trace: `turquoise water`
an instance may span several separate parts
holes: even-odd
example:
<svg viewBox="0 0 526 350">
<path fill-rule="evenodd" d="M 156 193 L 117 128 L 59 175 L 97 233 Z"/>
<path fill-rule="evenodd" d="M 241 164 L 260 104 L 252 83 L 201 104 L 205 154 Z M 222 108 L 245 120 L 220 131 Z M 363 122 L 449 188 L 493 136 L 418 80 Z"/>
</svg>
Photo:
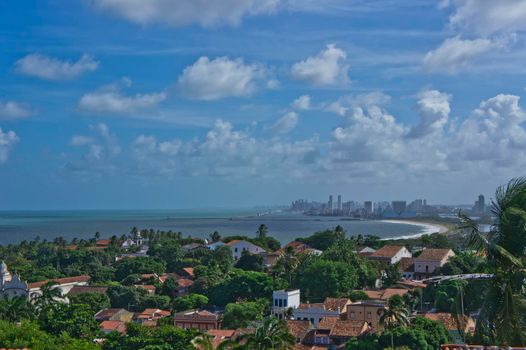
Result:
<svg viewBox="0 0 526 350">
<path fill-rule="evenodd" d="M 266 224 L 270 234 L 285 244 L 298 237 L 310 235 L 314 232 L 341 225 L 350 235 L 361 234 L 374 234 L 383 238 L 406 236 L 424 232 L 425 228 L 420 226 L 373 221 L 356 221 L 333 217 L 314 217 L 291 213 L 277 213 L 259 216 L 256 209 L 202 210 L 188 210 L 113 210 L 51 211 L 0 211 L 0 244 L 4 245 L 32 239 L 38 236 L 50 240 L 58 236 L 62 236 L 67 239 L 78 238 L 92 238 L 97 230 L 104 237 L 129 233 L 132 228 L 168 230 L 182 232 L 184 236 L 191 236 L 204 238 L 217 229 L 221 235 L 241 235 L 254 236 L 259 224 Z"/>
</svg>

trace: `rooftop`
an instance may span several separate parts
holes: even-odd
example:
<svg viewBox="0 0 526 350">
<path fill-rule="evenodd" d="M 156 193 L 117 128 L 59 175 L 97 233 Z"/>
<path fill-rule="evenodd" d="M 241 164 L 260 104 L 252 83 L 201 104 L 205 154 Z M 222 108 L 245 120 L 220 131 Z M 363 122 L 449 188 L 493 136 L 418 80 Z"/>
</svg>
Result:
<svg viewBox="0 0 526 350">
<path fill-rule="evenodd" d="M 400 250 L 404 248 L 403 246 L 393 245 L 386 245 L 377 250 L 369 256 L 371 257 L 384 258 L 391 258 L 395 256 Z"/>
<path fill-rule="evenodd" d="M 59 285 L 73 283 L 78 283 L 87 282 L 90 280 L 90 276 L 86 275 L 80 275 L 82 276 L 68 277 L 42 281 L 30 283 L 29 282 L 28 287 L 31 289 L 36 288 L 40 288 L 50 282 L 54 282 L 58 284 Z"/>
<path fill-rule="evenodd" d="M 439 261 L 445 258 L 452 253 L 454 254 L 451 249 L 439 249 L 427 248 L 429 249 L 424 249 L 420 255 L 416 258 L 414 259 L 433 260 L 437 260 Z"/>
</svg>

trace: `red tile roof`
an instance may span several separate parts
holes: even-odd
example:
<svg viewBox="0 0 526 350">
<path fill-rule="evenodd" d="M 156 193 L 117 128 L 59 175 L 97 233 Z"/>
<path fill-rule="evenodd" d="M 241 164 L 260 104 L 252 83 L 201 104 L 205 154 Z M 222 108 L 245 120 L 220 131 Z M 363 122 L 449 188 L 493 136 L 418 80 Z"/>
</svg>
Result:
<svg viewBox="0 0 526 350">
<path fill-rule="evenodd" d="M 442 323 L 450 331 L 454 330 L 458 330 L 464 328 L 464 331 L 468 333 L 473 333 L 475 325 L 473 319 L 468 316 L 464 316 L 464 320 L 459 314 L 458 319 L 458 323 L 456 318 L 450 313 L 427 313 L 422 317 L 435 321 Z"/>
<path fill-rule="evenodd" d="M 179 288 L 183 288 L 190 287 L 195 283 L 192 280 L 184 278 L 181 278 L 177 280 Z"/>
<path fill-rule="evenodd" d="M 111 331 L 116 331 L 122 334 L 124 334 L 126 330 L 125 323 L 121 321 L 117 321 L 105 320 L 107 321 L 102 321 L 100 324 L 100 328 L 104 331 L 113 332 Z"/>
<path fill-rule="evenodd" d="M 108 286 L 88 286 L 74 285 L 70 290 L 67 295 L 69 296 L 73 296 L 85 293 L 87 293 L 106 294 L 106 292 L 108 288 Z"/>
<path fill-rule="evenodd" d="M 395 256 L 402 248 L 405 248 L 403 246 L 391 245 L 387 245 L 382 247 L 375 252 L 370 255 L 370 257 L 385 258 L 391 258 Z"/>
<path fill-rule="evenodd" d="M 327 297 L 324 302 L 325 309 L 328 310 L 333 311 L 337 311 L 338 309 L 342 312 L 345 312 L 346 305 L 350 304 L 351 300 L 347 298 L 333 298 Z"/>
<path fill-rule="evenodd" d="M 308 330 L 312 328 L 312 324 L 307 320 L 287 320 L 286 322 L 290 333 L 297 339 L 297 338 L 301 338 L 305 335 Z"/>
<path fill-rule="evenodd" d="M 35 288 L 39 288 L 50 282 L 55 282 L 60 285 L 62 284 L 79 283 L 86 282 L 86 283 L 90 280 L 90 276 L 86 275 L 80 275 L 82 276 L 68 277 L 42 281 L 30 283 L 29 282 L 28 286 L 30 289 Z"/>
<path fill-rule="evenodd" d="M 195 276 L 194 272 L 194 268 L 192 267 L 186 267 L 181 269 L 189 276 L 193 277 Z"/>
<path fill-rule="evenodd" d="M 454 254 L 451 249 L 437 249 L 427 248 L 429 249 L 424 249 L 420 255 L 416 258 L 415 259 L 429 260 L 433 260 L 440 261 L 452 253 Z"/>
</svg>

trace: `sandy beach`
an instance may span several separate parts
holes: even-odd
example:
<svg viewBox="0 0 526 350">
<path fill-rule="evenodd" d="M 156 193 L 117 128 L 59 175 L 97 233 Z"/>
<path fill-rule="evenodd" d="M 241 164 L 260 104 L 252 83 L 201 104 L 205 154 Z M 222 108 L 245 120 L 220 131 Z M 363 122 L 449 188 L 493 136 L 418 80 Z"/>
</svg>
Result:
<svg viewBox="0 0 526 350">
<path fill-rule="evenodd" d="M 424 228 L 423 232 L 415 234 L 408 235 L 404 235 L 393 238 L 384 238 L 387 239 L 406 239 L 417 238 L 423 235 L 427 235 L 435 233 L 446 233 L 450 230 L 447 226 L 436 223 L 422 222 L 406 220 L 380 220 L 384 222 L 403 224 L 419 226 Z"/>
</svg>

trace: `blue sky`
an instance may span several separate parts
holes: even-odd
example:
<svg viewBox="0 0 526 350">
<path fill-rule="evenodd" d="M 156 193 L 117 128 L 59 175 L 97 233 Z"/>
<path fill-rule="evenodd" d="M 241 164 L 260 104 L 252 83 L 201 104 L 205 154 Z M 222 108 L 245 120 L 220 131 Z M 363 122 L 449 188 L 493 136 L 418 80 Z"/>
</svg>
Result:
<svg viewBox="0 0 526 350">
<path fill-rule="evenodd" d="M 225 0 L 221 1 L 141 0 L 29 1 L 0 2 L 0 209 L 165 208 L 230 207 L 287 203 L 294 198 L 324 199 L 331 193 L 355 200 L 385 200 L 427 198 L 430 203 L 470 203 L 480 192 L 491 196 L 496 186 L 522 174 L 526 164 L 526 132 L 524 125 L 526 1 L 453 0 L 449 1 L 335 0 Z"/>
</svg>

